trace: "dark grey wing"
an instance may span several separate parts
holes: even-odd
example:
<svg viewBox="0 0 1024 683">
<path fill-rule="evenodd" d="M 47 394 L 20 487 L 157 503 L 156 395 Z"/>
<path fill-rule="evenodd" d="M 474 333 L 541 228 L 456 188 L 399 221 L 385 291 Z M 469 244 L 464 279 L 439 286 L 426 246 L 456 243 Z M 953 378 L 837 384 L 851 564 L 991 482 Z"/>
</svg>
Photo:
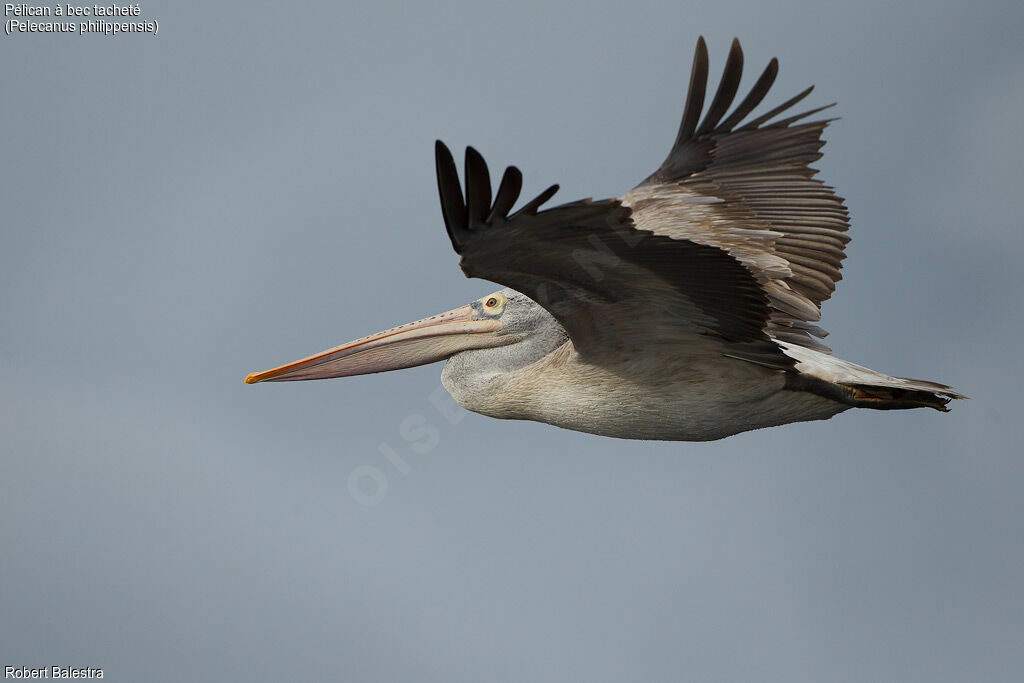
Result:
<svg viewBox="0 0 1024 683">
<path fill-rule="evenodd" d="M 790 369 L 793 363 L 764 332 L 770 313 L 767 299 L 749 270 L 722 249 L 683 239 L 676 239 L 635 228 L 630 209 L 616 199 L 579 201 L 540 211 L 540 207 L 558 188 L 553 186 L 512 214 L 521 186 L 521 173 L 514 167 L 507 168 L 492 204 L 489 174 L 483 158 L 471 147 L 466 151 L 464 200 L 455 163 L 447 147 L 439 141 L 436 145 L 437 179 L 446 228 L 466 276 L 488 279 L 522 292 L 547 309 L 567 331 L 578 352 L 598 362 L 618 358 L 640 349 L 650 353 L 653 346 L 675 354 L 707 352 L 724 354 L 779 369 Z"/>
<path fill-rule="evenodd" d="M 820 304 L 831 296 L 840 275 L 849 224 L 847 208 L 831 187 L 812 177 L 818 172 L 809 165 L 821 157 L 822 133 L 830 120 L 797 123 L 825 107 L 777 119 L 812 92 L 810 88 L 764 114 L 742 124 L 770 90 L 778 71 L 778 60 L 772 59 L 747 96 L 728 114 L 738 91 L 744 57 L 738 41 L 733 42 L 719 87 L 701 121 L 708 78 L 708 54 L 703 38 L 697 45 L 682 121 L 673 148 L 659 169 L 621 199 L 632 208 L 636 227 L 673 238 L 684 239 L 724 249 L 748 267 L 767 295 L 771 312 L 767 332 L 774 338 L 829 352 L 828 348 L 813 339 L 828 334 L 814 324 L 820 319 Z"/>
</svg>

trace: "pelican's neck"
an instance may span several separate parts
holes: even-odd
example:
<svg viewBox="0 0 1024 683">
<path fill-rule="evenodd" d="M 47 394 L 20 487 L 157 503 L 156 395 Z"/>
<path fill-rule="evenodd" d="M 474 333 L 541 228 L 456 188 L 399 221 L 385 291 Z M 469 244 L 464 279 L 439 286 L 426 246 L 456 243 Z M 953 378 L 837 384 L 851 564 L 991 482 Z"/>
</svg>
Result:
<svg viewBox="0 0 1024 683">
<path fill-rule="evenodd" d="M 569 343 L 566 333 L 559 325 L 542 327 L 524 335 L 519 341 L 506 346 L 469 350 L 455 354 L 448 359 L 442 372 L 442 383 L 459 404 L 469 410 L 495 416 L 492 408 L 501 403 L 500 396 L 509 381 L 525 373 L 562 347 Z"/>
</svg>

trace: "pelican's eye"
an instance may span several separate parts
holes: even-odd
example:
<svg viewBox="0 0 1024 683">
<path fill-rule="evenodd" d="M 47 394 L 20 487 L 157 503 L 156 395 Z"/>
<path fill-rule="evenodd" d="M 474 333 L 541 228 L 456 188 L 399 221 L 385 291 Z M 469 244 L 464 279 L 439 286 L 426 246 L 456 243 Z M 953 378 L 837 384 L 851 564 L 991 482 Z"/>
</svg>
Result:
<svg viewBox="0 0 1024 683">
<path fill-rule="evenodd" d="M 499 294 L 495 294 L 479 301 L 483 312 L 490 316 L 496 316 L 500 315 L 506 302 L 506 298 Z"/>
</svg>

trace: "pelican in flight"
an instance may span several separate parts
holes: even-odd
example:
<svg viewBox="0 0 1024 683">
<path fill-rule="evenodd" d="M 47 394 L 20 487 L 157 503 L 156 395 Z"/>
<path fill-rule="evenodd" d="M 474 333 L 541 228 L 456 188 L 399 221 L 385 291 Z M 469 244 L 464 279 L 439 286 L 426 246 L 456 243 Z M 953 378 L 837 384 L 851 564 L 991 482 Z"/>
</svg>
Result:
<svg viewBox="0 0 1024 683">
<path fill-rule="evenodd" d="M 577 201 L 542 209 L 559 187 L 554 184 L 513 212 L 523 181 L 519 169 L 507 167 L 493 196 L 487 164 L 472 146 L 465 151 L 464 194 L 450 149 L 438 140 L 435 149 L 437 181 L 445 226 L 464 273 L 507 287 L 459 308 L 374 334 L 246 378 L 246 383 L 324 379 L 388 371 L 445 360 L 441 382 L 463 408 L 497 418 L 534 420 L 578 431 L 619 438 L 701 441 L 792 422 L 826 419 L 849 408 L 900 409 L 927 407 L 946 412 L 948 401 L 965 397 L 944 384 L 891 376 L 839 359 L 818 340 L 827 334 L 818 325 L 821 304 L 834 292 L 847 242 L 848 212 L 841 198 L 814 175 L 827 119 L 804 121 L 826 107 L 791 113 L 812 87 L 756 117 L 747 119 L 769 92 L 779 69 L 774 58 L 735 108 L 744 55 L 734 39 L 718 87 L 705 111 L 709 56 L 702 37 L 697 43 L 681 124 L 668 157 L 652 175 L 617 199 Z"/>
</svg>

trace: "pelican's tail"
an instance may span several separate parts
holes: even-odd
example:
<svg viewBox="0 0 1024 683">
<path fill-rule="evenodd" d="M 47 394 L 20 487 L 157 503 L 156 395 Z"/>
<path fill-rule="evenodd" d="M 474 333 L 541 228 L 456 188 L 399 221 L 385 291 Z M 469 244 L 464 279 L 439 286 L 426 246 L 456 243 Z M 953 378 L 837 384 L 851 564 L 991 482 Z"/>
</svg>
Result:
<svg viewBox="0 0 1024 683">
<path fill-rule="evenodd" d="M 927 407 L 948 413 L 947 404 L 953 399 L 964 399 L 968 398 L 946 385 L 929 381 L 890 376 L 823 353 L 785 342 L 777 341 L 787 355 L 797 360 L 795 371 L 787 387 L 819 394 L 854 407 L 888 410 Z"/>
</svg>

